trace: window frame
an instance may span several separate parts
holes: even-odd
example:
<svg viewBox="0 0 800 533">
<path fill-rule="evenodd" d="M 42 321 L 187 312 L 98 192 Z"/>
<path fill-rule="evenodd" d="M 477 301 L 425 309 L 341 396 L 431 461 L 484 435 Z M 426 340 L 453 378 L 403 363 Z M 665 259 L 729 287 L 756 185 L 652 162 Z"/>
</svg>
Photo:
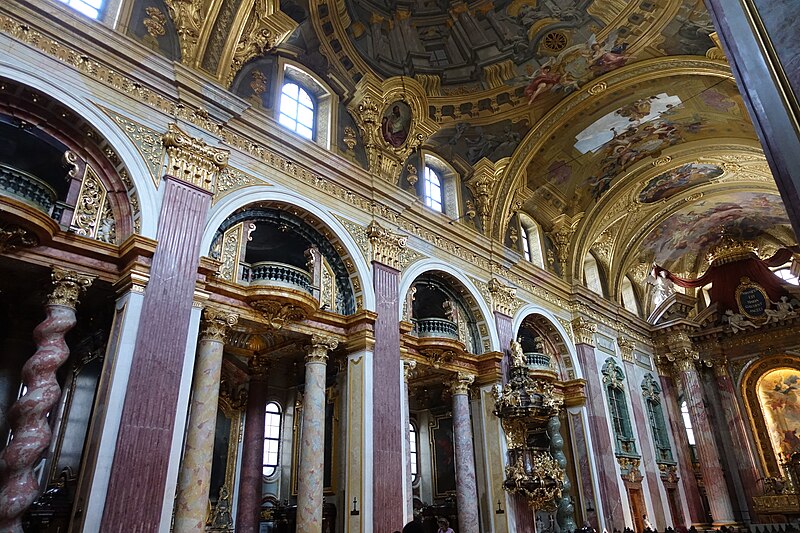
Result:
<svg viewBox="0 0 800 533">
<path fill-rule="evenodd" d="M 532 262 L 532 257 L 530 247 L 530 237 L 528 231 L 524 225 L 521 225 L 521 234 L 522 242 L 523 256 L 528 262 Z"/>
<path fill-rule="evenodd" d="M 409 421 L 409 459 L 411 467 L 411 482 L 412 486 L 417 485 L 421 478 L 420 472 L 419 451 L 419 432 L 415 422 L 413 419 Z"/>
<path fill-rule="evenodd" d="M 603 366 L 602 371 L 612 428 L 615 438 L 615 455 L 639 457 L 636 446 L 636 438 L 632 423 L 624 385 L 625 376 L 623 371 L 616 363 L 613 358 L 609 357 Z"/>
<path fill-rule="evenodd" d="M 57 0 L 61 3 L 65 5 L 74 11 L 83 15 L 95 21 L 102 22 L 104 17 L 106 8 L 108 3 L 107 0 L 98 0 L 99 7 L 95 7 L 90 4 L 91 0 Z M 96 16 L 87 12 L 86 9 L 96 12 Z M 84 6 L 83 10 L 77 6 Z"/>
<path fill-rule="evenodd" d="M 290 78 L 284 78 L 281 87 L 280 96 L 278 104 L 278 120 L 279 124 L 307 140 L 315 142 L 317 134 L 317 121 L 318 105 L 314 94 L 299 82 Z M 310 126 L 305 123 L 300 123 L 300 107 L 310 110 L 311 114 Z M 284 98 L 287 98 L 293 102 L 295 114 L 293 117 L 284 112 Z M 289 86 L 297 87 L 297 97 L 287 94 L 284 89 Z M 307 136 L 298 130 L 298 125 L 310 131 L 310 136 Z M 310 102 L 310 106 L 301 101 L 304 94 Z M 289 124 L 283 121 L 283 117 L 295 124 L 294 128 Z"/>
<path fill-rule="evenodd" d="M 439 213 L 444 213 L 445 205 L 443 191 L 444 187 L 442 178 L 434 168 L 426 164 L 423 171 L 423 202 L 428 208 Z M 438 200 L 434 199 L 431 194 L 431 190 L 434 186 L 438 192 Z M 438 204 L 438 208 L 433 205 L 434 203 Z M 436 183 L 433 183 L 434 179 Z"/>
<path fill-rule="evenodd" d="M 280 465 L 280 459 L 283 418 L 283 408 L 279 402 L 274 400 L 267 402 L 264 411 L 265 420 L 264 429 L 264 447 L 262 455 L 262 476 L 265 480 L 270 479 L 275 477 L 279 471 Z M 266 453 L 275 453 L 275 464 L 267 463 Z M 273 427 L 277 427 L 277 436 L 273 437 L 268 435 L 268 430 Z M 277 425 L 269 424 L 269 419 L 270 415 L 277 416 Z M 275 442 L 275 448 L 274 452 L 268 452 L 268 443 Z M 270 406 L 275 406 L 278 412 L 270 411 Z M 266 468 L 272 468 L 272 471 L 267 475 Z"/>
<path fill-rule="evenodd" d="M 309 139 L 297 133 L 299 138 L 317 145 L 326 150 L 334 150 L 337 142 L 335 129 L 338 121 L 339 98 L 326 81 L 305 66 L 289 58 L 280 56 L 277 60 L 278 77 L 271 85 L 272 97 L 271 101 L 276 103 L 269 111 L 272 117 L 279 123 L 281 128 L 291 129 L 280 123 L 280 104 L 283 88 L 286 83 L 292 83 L 304 89 L 314 103 L 314 131 L 313 138 Z"/>
</svg>

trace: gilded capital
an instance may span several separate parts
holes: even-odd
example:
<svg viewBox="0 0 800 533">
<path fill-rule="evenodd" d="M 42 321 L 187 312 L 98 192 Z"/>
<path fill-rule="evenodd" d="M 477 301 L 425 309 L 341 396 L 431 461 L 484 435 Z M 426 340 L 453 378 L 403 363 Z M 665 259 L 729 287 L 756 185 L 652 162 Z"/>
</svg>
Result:
<svg viewBox="0 0 800 533">
<path fill-rule="evenodd" d="M 633 355 L 635 346 L 635 342 L 628 338 L 623 336 L 617 337 L 617 342 L 620 349 L 621 358 L 626 362 L 633 363 L 634 361 L 634 357 Z"/>
<path fill-rule="evenodd" d="M 62 267 L 53 266 L 51 277 L 53 285 L 53 290 L 48 296 L 47 301 L 47 305 L 55 305 L 68 307 L 74 309 L 78 304 L 80 295 L 90 286 L 96 277 L 78 273 L 78 272 L 61 268 Z"/>
<path fill-rule="evenodd" d="M 162 142 L 167 151 L 168 159 L 166 173 L 191 184 L 204 189 L 214 194 L 216 190 L 216 180 L 219 173 L 227 167 L 229 155 L 228 151 L 208 146 L 206 142 L 198 138 L 192 137 L 183 131 L 175 124 L 170 123 L 168 127 L 168 132 L 162 136 Z"/>
<path fill-rule="evenodd" d="M 695 350 L 688 348 L 679 348 L 670 352 L 668 359 L 672 361 L 676 370 L 682 372 L 687 372 L 694 369 L 695 362 L 699 360 L 699 353 Z"/>
<path fill-rule="evenodd" d="M 407 383 L 412 375 L 417 365 L 416 361 L 410 360 L 403 360 L 403 364 L 404 378 L 405 382 Z"/>
<path fill-rule="evenodd" d="M 200 333 L 200 339 L 224 343 L 229 328 L 238 322 L 238 315 L 224 312 L 224 311 L 210 307 L 206 307 L 203 311 Z"/>
<path fill-rule="evenodd" d="M 585 344 L 593 347 L 595 346 L 594 335 L 597 331 L 597 324 L 590 321 L 582 317 L 578 317 L 571 322 L 576 344 Z"/>
<path fill-rule="evenodd" d="M 335 338 L 322 335 L 314 334 L 311 339 L 311 344 L 305 347 L 307 354 L 305 359 L 306 363 L 326 363 L 328 358 L 328 352 L 335 349 L 338 345 L 338 341 Z"/>
<path fill-rule="evenodd" d="M 492 278 L 488 284 L 488 288 L 492 303 L 493 311 L 512 317 L 514 313 L 521 303 L 516 297 L 516 289 L 508 286 L 496 278 Z"/>
<path fill-rule="evenodd" d="M 404 254 L 406 250 L 407 237 L 389 231 L 373 220 L 367 228 L 367 235 L 371 244 L 372 254 L 372 260 L 376 262 L 381 263 L 397 270 L 402 270 L 404 263 Z"/>
<path fill-rule="evenodd" d="M 713 370 L 715 374 L 718 378 L 722 378 L 731 377 L 728 369 L 728 360 L 723 358 L 715 360 L 711 363 Z"/>
<path fill-rule="evenodd" d="M 475 379 L 475 375 L 463 372 L 458 372 L 454 378 L 449 381 L 450 390 L 453 395 L 462 394 L 467 394 L 471 385 L 472 385 Z"/>
</svg>

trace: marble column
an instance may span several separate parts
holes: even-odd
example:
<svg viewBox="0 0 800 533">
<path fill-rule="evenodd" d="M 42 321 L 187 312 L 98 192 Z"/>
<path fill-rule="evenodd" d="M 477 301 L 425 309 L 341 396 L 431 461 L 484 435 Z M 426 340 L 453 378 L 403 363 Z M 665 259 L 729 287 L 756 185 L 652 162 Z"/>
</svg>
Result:
<svg viewBox="0 0 800 533">
<path fill-rule="evenodd" d="M 599 530 L 604 527 L 610 530 L 614 527 L 623 527 L 624 513 L 618 479 L 618 467 L 615 457 L 615 448 L 607 421 L 606 410 L 606 395 L 597 366 L 594 345 L 594 334 L 598 326 L 582 318 L 578 318 L 572 322 L 575 339 L 577 356 L 586 380 L 587 406 L 593 452 L 597 467 L 599 482 L 600 502 L 594 502 L 597 515 L 586 518 Z"/>
<path fill-rule="evenodd" d="M 682 383 L 694 431 L 698 458 L 708 498 L 709 505 L 714 527 L 734 524 L 735 520 L 733 510 L 713 433 L 713 428 L 709 420 L 704 403 L 701 384 L 694 363 L 698 360 L 699 356 L 697 352 L 687 347 L 677 348 L 672 348 L 670 355 L 674 362 L 675 370 L 678 374 Z"/>
<path fill-rule="evenodd" d="M 157 234 L 158 245 L 152 260 L 131 366 L 129 381 L 122 413 L 101 527 L 104 533 L 121 532 L 156 531 L 160 529 L 165 505 L 171 508 L 174 495 L 167 493 L 168 474 L 189 333 L 187 326 L 190 322 L 200 255 L 200 243 L 211 200 L 211 192 L 166 175 L 161 186 L 164 190 Z"/>
<path fill-rule="evenodd" d="M 560 531 L 571 532 L 577 529 L 574 519 L 574 507 L 571 494 L 571 488 L 572 488 L 567 469 L 567 460 L 563 450 L 564 441 L 560 431 L 561 425 L 559 414 L 557 413 L 548 419 L 547 433 L 550 440 L 550 454 L 558 463 L 563 473 L 563 477 L 562 494 L 558 504 L 556 516 Z"/>
<path fill-rule="evenodd" d="M 754 520 L 756 516 L 753 507 L 753 499 L 756 495 L 757 482 L 762 477 L 754 461 L 755 456 L 751 447 L 745 427 L 745 422 L 742 416 L 737 399 L 732 378 L 725 361 L 714 364 L 714 370 L 720 398 L 720 406 L 723 412 L 731 439 L 731 447 L 738 466 L 738 472 L 748 508 L 743 510 L 748 512 L 746 519 Z"/>
<path fill-rule="evenodd" d="M 12 433 L 13 439 L 0 455 L 0 531 L 11 533 L 23 533 L 21 517 L 39 494 L 39 484 L 33 472 L 33 466 L 50 444 L 53 435 L 46 416 L 56 404 L 61 396 L 61 389 L 55 375 L 56 371 L 68 358 L 70 353 L 64 337 L 77 323 L 75 310 L 80 294 L 93 282 L 94 278 L 54 266 L 51 276 L 53 288 L 44 307 L 45 319 L 34 329 L 33 336 L 37 350 L 22 367 L 22 380 L 27 388 L 27 392 L 11 406 L 7 414 Z"/>
<path fill-rule="evenodd" d="M 189 423 L 188 424 L 183 458 L 179 477 L 173 531 L 177 533 L 205 531 L 205 522 L 207 513 L 214 442 L 224 341 L 227 329 L 237 322 L 238 316 L 207 307 L 204 311 L 195 363 Z"/>
<path fill-rule="evenodd" d="M 338 340 L 314 334 L 305 359 L 306 369 L 301 433 L 302 437 L 298 469 L 297 506 L 297 531 L 305 533 L 322 533 L 322 523 L 324 480 L 324 468 L 326 365 L 329 351 L 337 348 Z"/>
<path fill-rule="evenodd" d="M 676 523 L 675 525 L 684 525 L 688 527 L 692 525 L 699 526 L 706 522 L 705 511 L 701 499 L 691 459 L 691 453 L 688 444 L 682 416 L 678 408 L 678 394 L 672 377 L 663 373 L 663 369 L 659 368 L 660 378 L 666 412 L 675 445 L 676 456 L 680 472 L 680 479 L 687 502 L 690 523 L 684 524 Z"/>
<path fill-rule="evenodd" d="M 372 529 L 377 532 L 394 531 L 402 524 L 405 505 L 402 486 L 403 458 L 401 426 L 401 369 L 399 364 L 400 344 L 400 313 L 399 280 L 407 238 L 389 231 L 374 222 L 367 227 L 372 253 L 373 286 L 375 291 L 377 316 L 374 327 L 375 342 L 372 360 L 372 448 L 373 522 Z"/>
<path fill-rule="evenodd" d="M 267 373 L 269 366 L 264 356 L 255 355 L 249 360 L 249 367 L 251 375 L 248 391 L 243 440 L 239 484 L 239 493 L 236 517 L 236 533 L 258 533 L 259 527 L 262 495 L 263 459 L 265 423 L 265 411 L 267 400 Z"/>
<path fill-rule="evenodd" d="M 453 404 L 453 436 L 455 453 L 456 481 L 456 493 L 459 533 L 479 533 L 477 486 L 474 459 L 473 441 L 469 400 L 469 387 L 473 383 L 475 376 L 471 374 L 458 373 L 457 377 L 450 382 Z"/>
<path fill-rule="evenodd" d="M 416 362 L 412 360 L 403 361 L 404 378 L 403 397 L 404 432 L 403 430 L 405 446 L 405 466 L 406 515 L 403 523 L 413 520 L 413 479 L 411 459 L 411 449 L 409 425 L 411 420 L 410 416 L 409 379 L 416 366 Z"/>
</svg>

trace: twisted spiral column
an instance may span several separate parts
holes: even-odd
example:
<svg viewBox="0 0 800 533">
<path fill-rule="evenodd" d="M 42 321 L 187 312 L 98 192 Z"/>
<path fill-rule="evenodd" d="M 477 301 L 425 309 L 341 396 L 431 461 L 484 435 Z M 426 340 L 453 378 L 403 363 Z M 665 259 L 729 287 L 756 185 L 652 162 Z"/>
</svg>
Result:
<svg viewBox="0 0 800 533">
<path fill-rule="evenodd" d="M 558 504 L 556 518 L 561 531 L 574 531 L 577 529 L 574 520 L 574 507 L 571 495 L 571 483 L 567 471 L 567 460 L 563 450 L 564 441 L 560 431 L 561 424 L 558 412 L 548 419 L 547 431 L 550 438 L 550 452 L 553 458 L 558 462 L 559 466 L 563 472 L 562 494 Z"/>
<path fill-rule="evenodd" d="M 14 440 L 0 453 L 0 531 L 10 533 L 22 533 L 21 517 L 39 494 L 39 485 L 33 473 L 33 466 L 50 444 L 52 435 L 46 416 L 60 398 L 61 390 L 54 373 L 69 357 L 69 349 L 65 341 L 65 334 L 73 328 L 76 323 L 75 309 L 80 295 L 92 282 L 95 278 L 53 266 L 52 278 L 53 288 L 45 306 L 46 317 L 34 330 L 33 335 L 37 351 L 22 367 L 22 380 L 28 391 L 9 409 L 8 416 Z"/>
<path fill-rule="evenodd" d="M 305 533 L 321 533 L 322 525 L 324 469 L 325 402 L 326 364 L 329 350 L 334 350 L 339 343 L 335 339 L 313 334 L 311 345 L 307 347 L 305 387 L 302 420 L 302 440 L 298 474 L 297 519 L 297 531 Z"/>
</svg>

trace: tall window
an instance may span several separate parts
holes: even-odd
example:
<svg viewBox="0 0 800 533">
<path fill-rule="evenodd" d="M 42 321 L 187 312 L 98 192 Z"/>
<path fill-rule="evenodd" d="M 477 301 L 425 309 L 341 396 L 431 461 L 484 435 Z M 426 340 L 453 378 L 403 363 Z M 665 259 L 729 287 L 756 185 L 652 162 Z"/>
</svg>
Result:
<svg viewBox="0 0 800 533">
<path fill-rule="evenodd" d="M 424 172 L 424 197 L 425 205 L 438 212 L 442 212 L 442 191 L 441 180 L 437 173 L 431 168 L 426 165 Z"/>
<path fill-rule="evenodd" d="M 603 288 L 601 280 L 601 274 L 596 259 L 591 254 L 587 254 L 584 261 L 584 275 L 586 287 L 600 296 L 604 296 Z"/>
<path fill-rule="evenodd" d="M 76 10 L 95 20 L 99 18 L 100 12 L 103 6 L 104 0 L 60 0 L 64 3 Z"/>
<path fill-rule="evenodd" d="M 683 401 L 681 404 L 681 413 L 683 420 L 688 442 L 690 446 L 695 446 L 695 439 L 690 415 L 687 402 Z"/>
<path fill-rule="evenodd" d="M 528 232 L 524 226 L 521 229 L 522 244 L 523 248 L 523 252 L 524 256 L 527 261 L 531 261 L 530 243 L 529 236 Z"/>
<path fill-rule="evenodd" d="M 661 403 L 661 388 L 652 376 L 652 374 L 647 373 L 642 383 L 643 396 L 645 400 L 649 421 L 651 428 L 656 449 L 656 456 L 657 462 L 674 463 L 673 459 L 662 406 Z"/>
<path fill-rule="evenodd" d="M 418 457 L 417 434 L 416 428 L 413 422 L 409 422 L 409 447 L 412 483 L 415 484 L 418 479 Z"/>
<path fill-rule="evenodd" d="M 269 402 L 266 407 L 265 414 L 264 446 L 263 457 L 263 468 L 262 472 L 264 477 L 270 477 L 274 475 L 279 464 L 279 451 L 280 445 L 281 423 L 282 418 L 280 405 L 275 402 Z"/>
<path fill-rule="evenodd" d="M 630 279 L 626 276 L 622 281 L 621 290 L 621 295 L 623 306 L 629 311 L 635 314 L 639 315 L 639 308 L 636 294 Z"/>
<path fill-rule="evenodd" d="M 314 133 L 314 124 L 315 120 L 314 113 L 314 102 L 308 92 L 297 84 L 290 82 L 283 84 L 280 102 L 279 122 L 283 125 L 302 136 L 308 139 L 313 139 Z"/>
<path fill-rule="evenodd" d="M 624 381 L 624 374 L 622 370 L 616 363 L 613 358 L 608 358 L 602 369 L 604 385 L 605 384 L 616 442 L 616 453 L 624 455 L 636 455 L 636 446 L 625 394 Z"/>
</svg>

